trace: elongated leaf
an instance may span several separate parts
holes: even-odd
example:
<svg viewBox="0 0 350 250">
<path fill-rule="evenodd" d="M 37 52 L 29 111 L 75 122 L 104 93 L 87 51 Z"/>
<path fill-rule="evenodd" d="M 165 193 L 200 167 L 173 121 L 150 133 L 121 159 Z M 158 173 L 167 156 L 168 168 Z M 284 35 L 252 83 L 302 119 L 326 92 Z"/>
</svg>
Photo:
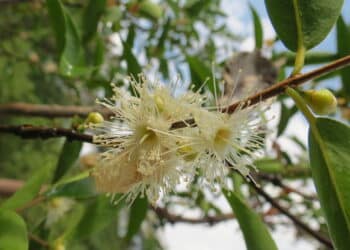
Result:
<svg viewBox="0 0 350 250">
<path fill-rule="evenodd" d="M 82 143 L 78 141 L 72 141 L 66 140 L 64 144 L 63 145 L 57 165 L 55 171 L 52 183 L 54 183 L 60 179 L 69 169 L 74 164 L 78 157 L 82 146 Z"/>
<path fill-rule="evenodd" d="M 95 34 L 98 26 L 99 20 L 105 9 L 106 5 L 106 0 L 101 0 L 97 1 L 93 0 L 90 0 L 84 12 L 83 19 L 83 40 L 84 42 L 88 42 Z"/>
<path fill-rule="evenodd" d="M 251 4 L 250 6 L 250 10 L 253 17 L 254 30 L 255 42 L 255 48 L 261 49 L 263 44 L 263 31 L 262 26 L 259 15 L 258 14 L 255 9 Z"/>
<path fill-rule="evenodd" d="M 128 226 L 127 233 L 125 237 L 125 242 L 129 242 L 133 237 L 139 230 L 142 223 L 146 215 L 148 208 L 148 203 L 146 198 L 137 198 L 132 205 L 130 209 Z"/>
<path fill-rule="evenodd" d="M 310 163 L 311 163 L 312 173 L 322 208 L 325 214 L 326 219 L 332 239 L 337 249 L 344 250 L 349 248 L 350 242 L 350 163 L 350 128 L 346 125 L 331 119 L 325 118 L 316 118 L 315 126 L 312 128 L 316 131 L 309 131 Z"/>
<path fill-rule="evenodd" d="M 272 23 L 278 35 L 286 47 L 294 52 L 300 47 L 304 47 L 307 49 L 311 49 L 325 39 L 340 14 L 341 9 L 343 4 L 343 0 L 285 0 L 281 1 L 271 0 L 265 0 L 265 4 Z"/>
<path fill-rule="evenodd" d="M 267 228 L 262 221 L 258 214 L 251 210 L 251 209 L 238 195 L 234 193 L 230 193 L 227 191 L 223 191 L 224 194 L 232 209 L 235 214 L 240 225 L 240 227 L 243 233 L 246 244 L 248 250 L 265 250 L 267 249 L 272 250 L 277 249 L 277 247 L 269 232 Z"/>
<path fill-rule="evenodd" d="M 85 67 L 84 62 L 83 50 L 81 46 L 81 41 L 75 24 L 69 14 L 65 12 L 65 24 L 66 28 L 65 37 L 65 46 L 62 54 L 61 55 L 59 67 L 62 74 L 69 77 L 73 77 L 86 74 L 90 71 Z"/>
<path fill-rule="evenodd" d="M 127 64 L 128 74 L 133 75 L 131 76 L 137 77 L 138 74 L 142 72 L 142 70 L 140 64 L 139 64 L 137 59 L 134 55 L 131 48 L 128 43 L 123 42 L 123 49 L 124 47 L 123 54 L 123 58 L 126 60 Z"/>
<path fill-rule="evenodd" d="M 192 56 L 187 56 L 186 59 L 189 65 L 191 75 L 192 83 L 194 87 L 194 91 L 197 91 L 203 84 L 205 81 L 208 88 L 214 95 L 220 96 L 220 90 L 217 84 L 217 80 L 215 82 L 212 76 L 212 70 L 209 68 L 202 62 L 196 57 Z"/>
<path fill-rule="evenodd" d="M 92 234 L 96 233 L 103 229 L 111 223 L 115 218 L 118 213 L 118 207 L 112 204 L 110 198 L 102 196 L 98 197 L 90 204 L 86 207 L 83 215 L 74 231 L 74 235 L 72 238 L 76 239 L 80 239 L 85 238 Z"/>
<path fill-rule="evenodd" d="M 65 35 L 64 37 L 65 31 L 65 18 L 63 8 L 60 1 L 58 0 L 47 0 L 46 2 L 48 10 L 50 20 L 54 33 L 56 39 L 56 43 L 58 48 L 59 54 L 61 54 L 64 48 L 65 44 Z"/>
<path fill-rule="evenodd" d="M 22 218 L 14 212 L 9 210 L 0 209 L 0 250 L 28 250 L 28 242 L 26 225 Z"/>
<path fill-rule="evenodd" d="M 48 178 L 49 174 L 49 169 L 45 166 L 38 170 L 37 170 L 35 174 L 28 180 L 24 186 L 20 189 L 10 198 L 3 203 L 0 207 L 6 209 L 16 209 L 31 201 L 34 197 L 38 195 L 40 189 L 44 183 Z"/>
<path fill-rule="evenodd" d="M 347 26 L 342 16 L 340 16 L 337 23 L 337 48 L 339 57 L 341 57 L 346 56 L 350 54 L 350 26 Z M 349 98 L 350 96 L 350 68 L 348 67 L 347 67 L 340 70 L 341 80 L 342 78 L 343 89 L 345 93 Z"/>
<path fill-rule="evenodd" d="M 45 195 L 50 198 L 55 197 L 62 196 L 74 198 L 79 199 L 85 199 L 89 198 L 94 197 L 97 195 L 97 190 L 96 192 L 95 186 L 93 182 L 90 178 L 85 178 L 79 180 L 63 184 L 58 185 L 56 188 L 52 189 L 48 192 Z"/>
<path fill-rule="evenodd" d="M 76 27 L 72 19 L 69 14 L 64 8 L 60 0 L 47 0 L 47 5 L 51 21 L 56 38 L 58 49 L 60 55 L 60 59 L 59 68 L 61 73 L 66 76 L 71 77 L 87 74 L 92 70 L 87 68 L 86 68 L 84 64 L 84 59 L 83 50 L 81 46 L 81 41 Z"/>
</svg>

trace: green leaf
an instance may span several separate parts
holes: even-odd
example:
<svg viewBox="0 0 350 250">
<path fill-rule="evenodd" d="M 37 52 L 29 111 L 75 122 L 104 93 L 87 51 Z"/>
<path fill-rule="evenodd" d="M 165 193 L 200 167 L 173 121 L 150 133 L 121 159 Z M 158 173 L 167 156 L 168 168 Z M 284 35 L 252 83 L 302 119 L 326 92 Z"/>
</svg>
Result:
<svg viewBox="0 0 350 250">
<path fill-rule="evenodd" d="M 93 0 L 90 0 L 84 12 L 83 19 L 83 40 L 85 43 L 91 40 L 91 39 L 96 33 L 98 25 L 100 18 L 105 10 L 106 4 L 106 0 L 101 0 L 97 1 Z"/>
<path fill-rule="evenodd" d="M 91 69 L 85 67 L 84 62 L 84 55 L 83 50 L 81 46 L 81 41 L 79 36 L 78 31 L 71 17 L 67 11 L 63 7 L 63 6 L 59 0 L 47 0 L 47 5 L 50 18 L 56 38 L 58 49 L 60 56 L 60 60 L 59 67 L 60 71 L 64 76 L 73 77 L 83 75 L 90 73 Z"/>
<path fill-rule="evenodd" d="M 254 7 L 251 4 L 250 6 L 250 10 L 253 17 L 254 28 L 255 42 L 255 47 L 259 49 L 261 49 L 263 44 L 263 31 L 262 26 L 259 15 L 258 14 Z"/>
<path fill-rule="evenodd" d="M 84 59 L 83 50 L 81 46 L 81 41 L 75 24 L 69 14 L 65 12 L 65 20 L 66 20 L 65 24 L 66 28 L 65 37 L 65 46 L 62 54 L 61 55 L 59 67 L 61 73 L 68 77 L 73 77 L 83 75 L 89 73 L 90 69 L 86 68 L 84 64 Z"/>
<path fill-rule="evenodd" d="M 142 71 L 141 67 L 133 53 L 131 47 L 125 42 L 123 42 L 123 49 L 124 47 L 123 54 L 123 58 L 126 60 L 127 64 L 128 74 L 129 74 L 135 77 L 142 72 Z"/>
<path fill-rule="evenodd" d="M 128 227 L 126 235 L 124 239 L 127 244 L 139 230 L 142 223 L 145 218 L 148 208 L 148 203 L 146 197 L 142 198 L 138 197 L 133 203 L 130 209 Z"/>
<path fill-rule="evenodd" d="M 74 231 L 74 236 L 71 238 L 78 239 L 85 238 L 102 230 L 111 223 L 118 213 L 118 207 L 112 204 L 110 198 L 103 196 L 99 196 L 86 207 L 83 215 Z"/>
<path fill-rule="evenodd" d="M 259 215 L 252 211 L 250 207 L 235 193 L 223 190 L 223 193 L 236 216 L 242 230 L 246 244 L 248 250 L 264 250 L 268 249 L 271 250 L 278 249 L 268 230 L 259 216 Z"/>
<path fill-rule="evenodd" d="M 60 179 L 73 165 L 78 157 L 82 146 L 82 143 L 78 141 L 73 141 L 65 140 L 65 142 L 63 145 L 57 165 L 55 171 L 52 183 L 54 183 Z"/>
<path fill-rule="evenodd" d="M 197 91 L 205 82 L 208 87 L 208 88 L 214 95 L 219 96 L 220 96 L 220 90 L 217 84 L 217 81 L 213 79 L 212 74 L 212 70 L 208 67 L 196 57 L 192 56 L 187 56 L 186 59 L 189 65 L 191 75 L 192 83 L 194 87 L 193 91 Z"/>
<path fill-rule="evenodd" d="M 340 16 L 337 23 L 337 48 L 339 57 L 343 57 L 349 55 L 350 53 L 350 26 L 347 26 L 342 16 Z M 341 80 L 342 78 L 343 89 L 345 93 L 349 98 L 350 96 L 350 68 L 348 67 L 347 67 L 340 70 Z"/>
<path fill-rule="evenodd" d="M 162 17 L 163 11 L 163 10 L 160 5 L 150 0 L 144 0 L 142 1 L 141 1 L 138 7 L 139 9 L 140 14 L 145 15 L 143 16 L 148 17 L 156 21 L 157 20 Z"/>
<path fill-rule="evenodd" d="M 94 197 L 97 195 L 97 190 L 96 192 L 95 186 L 91 178 L 86 178 L 70 182 L 63 184 L 59 184 L 57 187 L 53 188 L 48 192 L 45 195 L 50 198 L 53 197 L 63 196 L 67 197 L 71 197 L 77 199 L 85 199 L 89 198 Z"/>
<path fill-rule="evenodd" d="M 331 237 L 337 249 L 344 250 L 349 249 L 350 241 L 350 163 L 350 128 L 346 125 L 334 120 L 326 118 L 316 118 L 314 125 L 309 133 L 310 163 L 311 163 L 312 173 L 322 208 L 323 209 Z"/>
<path fill-rule="evenodd" d="M 56 39 L 56 43 L 58 48 L 59 54 L 61 54 L 64 48 L 65 44 L 65 35 L 64 37 L 65 31 L 65 18 L 63 8 L 61 2 L 58 0 L 47 0 L 46 2 L 48 10 L 50 20 L 54 33 Z"/>
<path fill-rule="evenodd" d="M 343 3 L 343 0 L 285 0 L 281 1 L 271 0 L 265 0 L 265 4 L 270 18 L 276 32 L 281 40 L 287 48 L 293 51 L 297 51 L 297 49 L 303 47 L 307 49 L 310 49 L 317 45 L 324 40 L 337 20 L 337 19 L 340 14 Z"/>
<path fill-rule="evenodd" d="M 28 247 L 28 242 L 26 225 L 23 219 L 19 215 L 12 211 L 3 209 L 0 209 L 0 250 L 27 250 L 29 246 Z"/>
<path fill-rule="evenodd" d="M 11 210 L 17 209 L 21 207 L 29 202 L 38 195 L 39 192 L 42 186 L 49 176 L 49 170 L 47 166 L 45 166 L 38 170 L 37 170 L 35 174 L 26 182 L 24 186 L 20 189 L 12 196 L 1 205 L 0 207 L 6 209 L 13 209 Z"/>
<path fill-rule="evenodd" d="M 255 161 L 254 164 L 257 168 L 258 170 L 263 172 L 266 173 L 279 173 L 283 172 L 284 168 L 284 167 L 280 160 L 275 159 L 271 158 L 264 158 Z"/>
</svg>

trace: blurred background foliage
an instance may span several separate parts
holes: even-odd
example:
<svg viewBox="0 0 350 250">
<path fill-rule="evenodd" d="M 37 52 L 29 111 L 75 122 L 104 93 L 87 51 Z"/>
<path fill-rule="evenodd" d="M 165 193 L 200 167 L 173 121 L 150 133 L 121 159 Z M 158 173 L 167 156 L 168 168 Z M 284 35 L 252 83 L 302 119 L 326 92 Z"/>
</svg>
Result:
<svg viewBox="0 0 350 250">
<path fill-rule="evenodd" d="M 150 0 L 119 1 L 107 0 L 96 1 L 80 0 L 44 1 L 0 1 L 0 103 L 25 102 L 38 104 L 93 105 L 96 97 L 111 96 L 111 82 L 121 85 L 126 85 L 126 76 L 143 72 L 165 82 L 171 82 L 179 75 L 182 80 L 197 88 L 207 79 L 207 90 L 213 91 L 212 62 L 216 63 L 214 76 L 221 83 L 230 58 L 236 52 L 243 37 L 232 32 L 226 24 L 226 16 L 221 0 L 154 1 Z M 135 249 L 164 249 L 155 231 L 170 220 L 151 211 L 147 212 L 147 202 L 140 200 L 129 209 L 122 204 L 112 205 L 109 198 L 97 196 L 88 181 L 62 187 L 50 196 L 50 201 L 25 213 L 30 233 L 51 242 L 57 250 L 61 239 L 70 242 L 66 249 L 125 249 L 129 247 Z M 62 172 L 77 172 L 90 166 L 87 158 L 77 161 L 82 144 L 72 145 L 63 139 L 35 140 L 24 140 L 18 137 L 0 134 L 0 175 L 7 178 L 26 179 L 44 165 L 52 171 L 64 161 L 68 168 Z M 286 207 L 295 206 L 294 191 L 278 185 L 284 179 L 288 183 L 296 179 L 302 187 L 309 185 L 310 170 L 306 158 L 306 147 L 297 137 L 289 137 L 302 152 L 296 159 L 282 149 L 274 139 L 268 157 L 258 161 L 259 174 L 256 178 L 261 184 L 272 183 L 279 187 L 279 198 Z M 273 68 L 278 74 L 278 79 L 284 79 L 290 71 L 288 67 L 293 65 L 294 55 L 281 49 L 278 40 L 264 40 L 262 28 L 258 13 L 251 7 L 255 35 L 256 49 L 269 56 Z M 180 204 L 192 209 L 198 209 L 204 217 L 219 215 L 223 212 L 201 191 L 193 185 L 191 192 L 179 193 L 163 206 L 167 208 Z M 306 65 L 325 63 L 348 54 L 350 50 L 350 28 L 341 17 L 337 25 L 338 53 L 320 52 L 309 52 L 306 57 Z M 315 222 L 322 233 L 327 234 L 325 223 L 316 197 L 299 195 L 301 199 L 298 205 L 304 209 L 294 211 L 298 217 Z M 340 75 L 342 83 L 339 88 L 332 89 L 338 98 L 342 110 L 335 115 L 349 121 L 350 76 L 348 68 L 321 78 L 327 80 Z M 65 217 L 49 227 L 45 226 L 46 214 L 56 197 L 73 197 L 76 201 Z M 0 118 L 2 124 L 26 124 L 69 127 L 80 119 L 51 119 L 5 116 Z M 282 96 L 277 97 L 281 107 L 281 114 L 276 137 L 281 136 L 297 109 Z M 274 213 L 273 208 L 263 206 L 253 190 L 248 189 L 250 203 L 260 213 Z M 275 220 L 265 219 L 271 228 L 287 222 L 283 220 Z M 32 239 L 30 243 L 30 249 L 47 249 Z M 317 86 L 321 80 L 316 80 L 310 86 Z M 308 237 L 301 230 L 299 236 Z M 138 230 L 142 221 L 142 230 Z M 182 88 L 190 87 L 185 84 Z"/>
</svg>

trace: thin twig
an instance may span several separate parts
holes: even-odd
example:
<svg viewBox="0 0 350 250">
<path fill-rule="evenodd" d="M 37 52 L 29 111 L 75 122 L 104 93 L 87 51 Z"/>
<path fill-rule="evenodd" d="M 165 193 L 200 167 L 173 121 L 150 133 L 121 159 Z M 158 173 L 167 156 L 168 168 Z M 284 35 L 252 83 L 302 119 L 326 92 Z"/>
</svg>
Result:
<svg viewBox="0 0 350 250">
<path fill-rule="evenodd" d="M 287 86 L 297 86 L 310 80 L 316 78 L 333 71 L 337 70 L 350 64 L 350 55 L 349 55 L 317 69 L 304 74 L 297 75 L 286 79 L 273 85 L 270 87 L 241 101 L 239 101 L 222 110 L 224 112 L 233 113 L 238 108 L 244 108 L 255 104 L 277 95 L 283 93 Z M 53 118 L 54 117 L 70 117 L 75 115 L 86 116 L 91 112 L 98 111 L 107 118 L 112 115 L 112 112 L 105 108 L 101 107 L 64 106 L 60 105 L 41 105 L 21 103 L 0 104 L 0 114 L 22 115 L 31 116 L 37 116 Z M 180 121 L 173 124 L 171 128 L 173 129 L 196 124 L 193 119 L 190 119 L 185 122 Z"/>
<path fill-rule="evenodd" d="M 34 116 L 52 118 L 63 117 L 65 118 L 75 116 L 75 115 L 84 117 L 88 116 L 89 113 L 94 112 L 98 112 L 102 114 L 106 118 L 107 118 L 114 114 L 106 108 L 100 107 L 90 107 L 76 106 L 68 105 L 70 106 L 58 105 L 54 105 L 34 104 L 24 103 L 18 102 L 16 103 L 0 104 L 0 115 L 13 115 Z"/>
<path fill-rule="evenodd" d="M 269 202 L 271 205 L 277 209 L 291 220 L 299 227 L 329 248 L 333 250 L 333 247 L 332 243 L 327 237 L 316 231 L 312 229 L 306 224 L 289 212 L 287 209 L 282 206 L 273 198 L 269 195 L 260 187 L 256 185 L 255 185 L 253 181 L 250 182 L 251 185 L 255 190 L 258 194 L 265 198 L 265 200 Z"/>
<path fill-rule="evenodd" d="M 306 199 L 313 200 L 317 198 L 316 195 L 312 195 L 306 194 L 294 188 L 287 185 L 282 182 L 281 178 L 274 175 L 267 174 L 263 173 L 259 173 L 259 179 L 265 180 L 272 184 L 281 188 L 286 192 L 288 193 L 292 192 L 301 196 Z"/>
<path fill-rule="evenodd" d="M 87 134 L 80 133 L 72 129 L 60 128 L 47 127 L 27 125 L 0 125 L 0 133 L 9 133 L 14 134 L 21 137 L 25 139 L 32 138 L 38 138 L 45 139 L 57 137 L 65 137 L 70 140 L 75 140 L 85 142 L 92 143 L 92 136 Z"/>
<path fill-rule="evenodd" d="M 319 68 L 312 71 L 306 73 L 293 76 L 273 85 L 270 87 L 254 95 L 250 96 L 244 101 L 239 101 L 231 105 L 227 108 L 222 111 L 224 112 L 233 113 L 238 107 L 242 108 L 250 106 L 258 103 L 259 102 L 275 96 L 284 92 L 287 86 L 294 87 L 300 85 L 308 81 L 319 77 L 328 73 L 339 69 L 348 66 L 350 63 L 350 55 L 348 55 L 331 63 Z"/>
</svg>

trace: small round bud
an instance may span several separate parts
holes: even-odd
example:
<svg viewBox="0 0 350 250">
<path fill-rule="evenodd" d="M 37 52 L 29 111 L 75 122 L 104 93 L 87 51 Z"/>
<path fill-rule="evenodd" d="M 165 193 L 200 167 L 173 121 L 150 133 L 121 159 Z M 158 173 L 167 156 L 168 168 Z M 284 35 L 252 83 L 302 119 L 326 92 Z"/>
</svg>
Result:
<svg viewBox="0 0 350 250">
<path fill-rule="evenodd" d="M 95 124 L 102 123 L 104 120 L 103 116 L 100 113 L 96 112 L 90 112 L 86 120 L 85 121 L 86 124 L 91 124 L 89 123 Z"/>
<path fill-rule="evenodd" d="M 335 112 L 336 110 L 337 104 L 337 100 L 333 93 L 327 89 L 322 89 L 320 90 L 308 90 L 304 92 L 303 91 L 303 96 L 310 107 L 316 114 L 323 115 L 327 115 Z"/>
</svg>

